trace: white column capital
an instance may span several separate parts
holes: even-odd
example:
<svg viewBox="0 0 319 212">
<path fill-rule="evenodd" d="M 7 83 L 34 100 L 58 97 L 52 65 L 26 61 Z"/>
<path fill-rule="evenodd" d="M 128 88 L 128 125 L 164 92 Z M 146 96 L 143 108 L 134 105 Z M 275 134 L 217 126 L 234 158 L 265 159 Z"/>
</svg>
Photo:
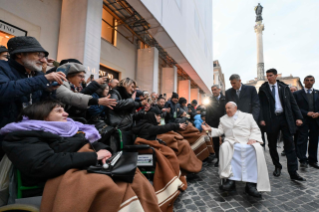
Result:
<svg viewBox="0 0 319 212">
<path fill-rule="evenodd" d="M 262 33 L 263 30 L 264 32 L 264 23 L 263 25 L 260 21 L 260 23 L 257 23 L 254 28 L 256 33 Z"/>
</svg>

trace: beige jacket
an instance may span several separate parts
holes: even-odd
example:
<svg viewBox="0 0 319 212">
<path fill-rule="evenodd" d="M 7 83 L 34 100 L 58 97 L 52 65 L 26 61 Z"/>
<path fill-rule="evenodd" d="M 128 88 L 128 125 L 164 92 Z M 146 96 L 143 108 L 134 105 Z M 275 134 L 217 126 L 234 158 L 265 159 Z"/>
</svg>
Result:
<svg viewBox="0 0 319 212">
<path fill-rule="evenodd" d="M 93 98 L 92 96 L 80 93 L 76 93 L 71 90 L 71 87 L 69 83 L 65 81 L 56 91 L 56 95 L 57 99 L 61 101 L 63 103 L 69 106 L 73 106 L 77 107 L 81 109 L 87 109 L 89 100 Z"/>
<path fill-rule="evenodd" d="M 228 178 L 232 176 L 231 163 L 234 151 L 234 143 L 240 143 L 247 144 L 250 139 L 258 141 L 252 146 L 255 148 L 257 160 L 257 170 L 258 174 L 257 183 L 257 191 L 270 191 L 269 177 L 266 163 L 262 146 L 259 144 L 263 143 L 260 130 L 252 115 L 238 111 L 238 116 L 235 122 L 233 118 L 226 115 L 220 118 L 220 123 L 218 129 L 212 128 L 211 136 L 216 137 L 220 136 L 224 134 L 225 138 L 224 143 L 220 146 L 219 165 L 219 173 L 221 178 Z"/>
</svg>

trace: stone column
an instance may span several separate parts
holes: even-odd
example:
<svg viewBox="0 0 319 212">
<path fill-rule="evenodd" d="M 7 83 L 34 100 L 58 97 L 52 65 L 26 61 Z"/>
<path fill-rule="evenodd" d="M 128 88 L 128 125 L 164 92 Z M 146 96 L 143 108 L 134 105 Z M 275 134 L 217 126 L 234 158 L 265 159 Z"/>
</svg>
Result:
<svg viewBox="0 0 319 212">
<path fill-rule="evenodd" d="M 191 100 L 190 101 L 191 95 L 191 81 L 189 80 L 182 80 L 180 81 L 179 82 L 178 87 L 178 91 L 179 97 L 183 97 L 187 100 L 188 104 Z"/>
<path fill-rule="evenodd" d="M 158 50 L 154 47 L 150 48 L 142 49 L 138 49 L 137 67 L 136 78 L 137 83 L 141 91 L 142 90 L 146 90 L 151 93 L 151 92 L 155 92 L 158 93 L 158 87 L 159 79 L 158 81 L 159 75 L 159 69 L 158 71 L 159 63 L 159 55 Z"/>
<path fill-rule="evenodd" d="M 192 89 L 191 90 L 191 97 L 190 101 L 195 100 L 197 100 L 198 103 L 200 99 L 199 95 L 200 97 L 199 89 L 198 88 L 194 88 Z"/>
<path fill-rule="evenodd" d="M 172 68 L 162 68 L 162 72 L 161 81 L 162 85 L 161 86 L 161 92 L 162 94 L 166 93 L 167 97 L 170 96 L 171 96 L 172 92 L 177 92 L 177 67 L 175 66 Z"/>
<path fill-rule="evenodd" d="M 264 65 L 263 50 L 263 46 L 262 31 L 264 31 L 264 26 L 262 23 L 262 21 L 258 21 L 255 26 L 254 28 L 256 33 L 257 39 L 257 80 L 263 80 L 265 79 L 264 70 Z"/>
<path fill-rule="evenodd" d="M 95 78 L 97 79 L 99 75 L 100 60 L 101 40 L 102 9 L 103 5 L 103 0 L 62 0 L 62 8 L 60 25 L 60 29 L 57 60 L 60 61 L 64 59 L 74 58 L 79 60 L 83 65 L 87 67 L 87 76 L 94 74 Z"/>
</svg>

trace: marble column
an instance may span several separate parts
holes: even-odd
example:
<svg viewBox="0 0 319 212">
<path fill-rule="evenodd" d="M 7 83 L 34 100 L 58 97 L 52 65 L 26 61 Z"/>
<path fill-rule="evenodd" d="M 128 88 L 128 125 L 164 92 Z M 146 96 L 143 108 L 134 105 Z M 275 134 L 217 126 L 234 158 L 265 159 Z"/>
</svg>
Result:
<svg viewBox="0 0 319 212">
<path fill-rule="evenodd" d="M 184 97 L 187 101 L 189 104 L 191 97 L 191 81 L 189 80 L 180 80 L 178 86 L 178 91 L 179 97 Z"/>
<path fill-rule="evenodd" d="M 158 93 L 159 73 L 159 54 L 158 50 L 154 47 L 143 49 L 138 49 L 137 67 L 136 78 L 137 83 L 141 91 L 142 90 L 146 90 L 151 93 L 151 92 L 155 92 Z"/>
<path fill-rule="evenodd" d="M 60 29 L 57 60 L 60 61 L 64 59 L 75 58 L 82 62 L 87 68 L 87 77 L 92 74 L 94 75 L 97 80 L 99 73 L 100 61 L 101 39 L 102 10 L 103 4 L 103 0 L 62 0 L 62 8 L 60 25 Z"/>
<path fill-rule="evenodd" d="M 177 67 L 175 66 L 171 67 L 173 68 L 168 67 L 162 68 L 161 85 L 161 94 L 162 94 L 166 93 L 167 97 L 170 97 L 172 93 L 173 92 L 177 92 Z"/>
<path fill-rule="evenodd" d="M 257 39 L 257 79 L 260 80 L 265 80 L 264 67 L 263 49 L 263 44 L 262 31 L 264 31 L 264 26 L 262 23 L 262 21 L 257 21 L 255 27 L 254 27 Z"/>
</svg>

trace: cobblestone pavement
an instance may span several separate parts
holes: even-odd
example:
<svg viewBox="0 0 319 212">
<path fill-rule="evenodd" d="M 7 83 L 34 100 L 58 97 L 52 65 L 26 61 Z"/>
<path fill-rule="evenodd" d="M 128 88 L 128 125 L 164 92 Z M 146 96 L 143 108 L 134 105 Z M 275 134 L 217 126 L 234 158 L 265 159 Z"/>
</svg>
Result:
<svg viewBox="0 0 319 212">
<path fill-rule="evenodd" d="M 244 193 L 245 183 L 241 182 L 236 182 L 236 191 L 228 192 L 224 192 L 219 189 L 220 180 L 218 176 L 218 168 L 213 166 L 213 163 L 204 162 L 202 171 L 197 174 L 197 178 L 188 181 L 188 187 L 186 191 L 180 194 L 174 205 L 174 211 L 177 212 L 199 211 L 208 212 L 220 212 L 224 211 L 231 212 L 246 212 L 244 211 L 255 212 L 260 211 L 265 212 L 274 211 L 272 212 L 291 211 L 305 212 L 308 211 L 319 211 L 319 170 L 312 167 L 299 169 L 299 174 L 305 177 L 307 181 L 302 183 L 291 181 L 287 172 L 286 157 L 280 155 L 280 160 L 283 167 L 281 177 L 274 177 L 272 174 L 274 167 L 271 160 L 268 149 L 266 147 L 265 154 L 271 185 L 271 192 L 266 192 L 262 194 L 262 198 L 256 198 L 248 196 Z M 278 153 L 281 153 L 282 147 L 278 148 Z"/>
</svg>

